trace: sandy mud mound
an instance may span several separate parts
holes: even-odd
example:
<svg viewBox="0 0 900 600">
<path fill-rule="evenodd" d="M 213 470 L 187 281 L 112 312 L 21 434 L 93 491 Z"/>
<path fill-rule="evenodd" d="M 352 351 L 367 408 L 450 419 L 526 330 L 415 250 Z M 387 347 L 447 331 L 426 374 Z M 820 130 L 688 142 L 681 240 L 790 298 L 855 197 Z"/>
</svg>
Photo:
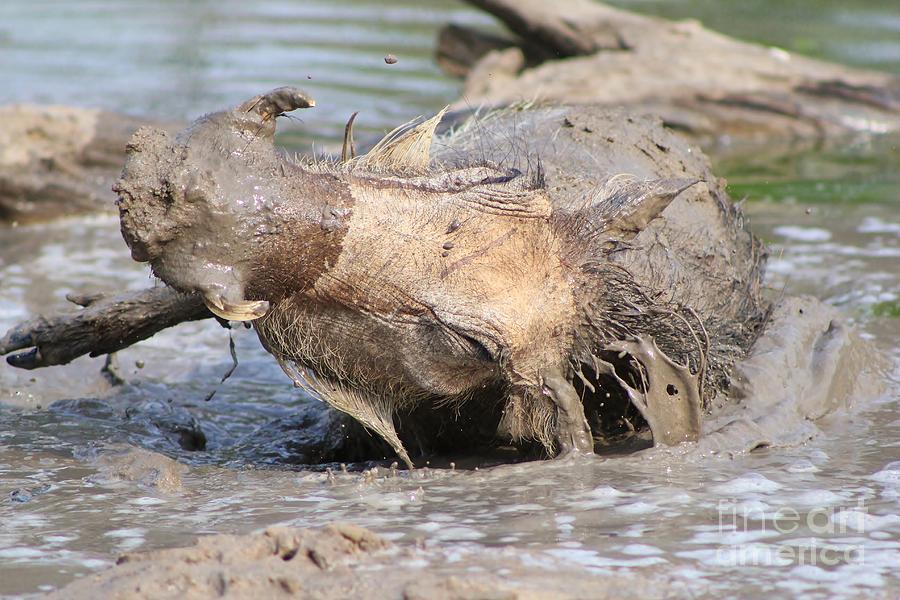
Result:
<svg viewBox="0 0 900 600">
<path fill-rule="evenodd" d="M 561 561 L 555 570 L 528 568 L 526 552 L 485 553 L 454 559 L 451 566 L 442 552 L 419 549 L 399 549 L 369 530 L 347 523 L 334 523 L 320 530 L 273 526 L 261 533 L 240 536 L 220 535 L 201 538 L 194 546 L 122 555 L 114 568 L 73 583 L 46 598 L 72 600 L 137 598 L 193 600 L 221 597 L 240 599 L 296 597 L 323 600 L 354 598 L 377 598 L 403 600 L 516 600 L 595 598 L 624 598 L 635 592 L 646 598 L 685 597 L 684 590 L 669 583 L 625 575 L 602 576 L 574 570 Z"/>
<path fill-rule="evenodd" d="M 100 211 L 114 212 L 115 195 L 110 191 L 123 161 L 125 144 L 138 127 L 152 122 L 103 110 L 59 106 L 13 105 L 0 107 L 0 222 L 7 221 L 25 222 Z"/>
</svg>

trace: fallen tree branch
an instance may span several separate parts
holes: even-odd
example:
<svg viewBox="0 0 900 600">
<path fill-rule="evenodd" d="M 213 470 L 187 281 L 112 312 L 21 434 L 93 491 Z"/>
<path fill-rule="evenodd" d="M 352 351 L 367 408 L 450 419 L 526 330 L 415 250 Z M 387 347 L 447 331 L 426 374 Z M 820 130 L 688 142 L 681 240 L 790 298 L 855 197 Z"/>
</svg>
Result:
<svg viewBox="0 0 900 600">
<path fill-rule="evenodd" d="M 613 107 L 627 106 L 630 112 L 659 115 L 665 123 L 716 154 L 742 152 L 753 154 L 778 142 L 788 150 L 796 140 L 839 142 L 846 135 L 900 131 L 900 79 L 893 75 L 838 65 L 758 44 L 740 41 L 707 29 L 695 21 L 674 21 L 633 13 L 588 0 L 466 0 L 499 19 L 517 37 L 515 46 L 471 42 L 482 38 L 467 25 L 443 29 L 439 46 L 440 65 L 454 75 L 465 74 L 464 98 L 453 107 L 484 106 L 500 107 L 521 101 L 588 104 Z M 540 61 L 541 51 L 549 58 Z"/>
<path fill-rule="evenodd" d="M 511 31 L 530 43 L 543 48 L 558 58 L 589 55 L 602 50 L 624 50 L 628 46 L 617 28 L 608 18 L 612 11 L 587 0 L 571 0 L 563 6 L 543 0 L 467 0 L 469 4 L 488 12 L 500 19 Z"/>
<path fill-rule="evenodd" d="M 137 292 L 107 297 L 95 295 L 68 298 L 73 302 L 86 307 L 79 312 L 47 318 L 41 316 L 15 326 L 0 341 L 0 355 L 27 349 L 7 357 L 7 362 L 13 366 L 26 369 L 65 364 L 83 355 L 98 356 L 120 350 L 181 322 L 209 318 L 213 316 L 207 309 L 198 295 L 186 295 L 163 286 Z"/>
</svg>

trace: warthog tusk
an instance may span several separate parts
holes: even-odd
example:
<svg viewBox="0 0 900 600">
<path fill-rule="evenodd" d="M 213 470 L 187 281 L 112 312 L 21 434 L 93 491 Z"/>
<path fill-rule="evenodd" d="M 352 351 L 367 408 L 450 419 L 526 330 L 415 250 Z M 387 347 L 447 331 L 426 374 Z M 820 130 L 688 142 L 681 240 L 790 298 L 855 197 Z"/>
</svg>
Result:
<svg viewBox="0 0 900 600">
<path fill-rule="evenodd" d="M 356 154 L 353 138 L 353 125 L 358 113 L 356 110 L 350 117 L 345 127 L 342 150 L 341 157 L 341 163 L 346 162 L 350 159 L 355 158 Z"/>
<path fill-rule="evenodd" d="M 264 300 L 250 301 L 242 301 L 231 303 L 223 300 L 220 296 L 213 294 L 206 294 L 203 298 L 206 306 L 213 314 L 223 319 L 231 321 L 250 321 L 264 316 L 269 311 L 269 302 Z"/>
</svg>

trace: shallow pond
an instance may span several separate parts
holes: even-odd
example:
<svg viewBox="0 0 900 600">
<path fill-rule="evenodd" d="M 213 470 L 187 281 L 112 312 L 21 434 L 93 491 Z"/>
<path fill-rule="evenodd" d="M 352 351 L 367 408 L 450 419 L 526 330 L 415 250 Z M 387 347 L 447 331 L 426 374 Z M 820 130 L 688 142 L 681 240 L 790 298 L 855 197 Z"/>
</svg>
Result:
<svg viewBox="0 0 900 600">
<path fill-rule="evenodd" d="M 404 544 L 424 539 L 448 562 L 488 549 L 512 548 L 530 568 L 552 570 L 560 561 L 599 573 L 629 572 L 669 580 L 673 595 L 752 594 L 897 597 L 900 542 L 900 157 L 897 139 L 860 139 L 833 150 L 721 164 L 757 231 L 771 246 L 768 281 L 773 294 L 810 293 L 838 306 L 891 361 L 887 392 L 823 423 L 823 434 L 803 446 L 692 460 L 661 454 L 651 460 L 627 458 L 525 464 L 468 470 L 435 469 L 415 475 L 327 473 L 302 468 L 303 414 L 312 402 L 292 387 L 249 330 L 234 330 L 240 364 L 232 379 L 218 383 L 229 367 L 228 332 L 212 322 L 185 324 L 118 354 L 127 385 L 113 389 L 100 374 L 103 359 L 81 359 L 68 366 L 27 373 L 0 364 L 0 594 L 35 593 L 111 565 L 120 552 L 190 543 L 198 533 L 247 532 L 278 522 L 310 527 L 337 519 L 356 521 Z M 311 3 L 276 2 L 4 2 L 0 15 L 0 102 L 33 101 L 103 106 L 137 114 L 184 119 L 282 84 L 300 84 L 315 94 L 320 106 L 293 126 L 298 144 L 309 138 L 334 141 L 348 113 L 361 109 L 360 126 L 374 132 L 455 100 L 458 84 L 441 76 L 430 58 L 437 27 L 450 19 L 489 24 L 490 19 L 450 1 Z M 65 293 L 144 288 L 150 282 L 146 269 L 130 260 L 113 217 L 93 217 L 0 230 L 0 331 L 29 316 L 65 308 Z M 666 12 L 698 15 L 735 33 L 839 59 L 898 71 L 897 16 L 888 2 L 827 3 L 794 29 L 782 2 L 741 3 L 740 9 L 699 1 L 664 3 Z M 105 458 L 130 445 L 162 452 L 187 466 L 180 486 L 161 486 L 115 474 Z M 206 436 L 205 450 L 194 450 L 198 429 Z M 649 11 L 661 3 L 627 2 Z M 382 61 L 388 51 L 400 59 L 395 66 Z M 821 40 L 804 49 L 802 38 Z"/>
</svg>

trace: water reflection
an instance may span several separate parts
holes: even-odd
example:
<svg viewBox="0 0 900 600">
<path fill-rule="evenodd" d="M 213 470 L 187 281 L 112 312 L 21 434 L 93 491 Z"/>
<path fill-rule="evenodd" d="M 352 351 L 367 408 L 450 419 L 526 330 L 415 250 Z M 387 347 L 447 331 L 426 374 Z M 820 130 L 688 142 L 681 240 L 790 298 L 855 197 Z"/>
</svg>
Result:
<svg viewBox="0 0 900 600">
<path fill-rule="evenodd" d="M 319 100 L 315 114 L 304 115 L 308 135 L 335 140 L 350 113 L 359 109 L 358 130 L 380 131 L 441 106 L 454 97 L 459 84 L 443 77 L 431 59 L 437 29 L 449 20 L 490 24 L 490 19 L 456 2 L 430 0 L 393 2 L 388 5 L 371 2 L 186 2 L 119 2 L 112 0 L 73 3 L 40 1 L 34 2 L 5 2 L 0 5 L 0 71 L 6 84 L 0 90 L 0 103 L 28 101 L 92 106 L 173 120 L 189 120 L 211 109 L 226 106 L 278 85 L 295 85 L 309 90 Z M 389 52 L 400 58 L 396 65 L 386 65 L 383 58 Z"/>
</svg>

